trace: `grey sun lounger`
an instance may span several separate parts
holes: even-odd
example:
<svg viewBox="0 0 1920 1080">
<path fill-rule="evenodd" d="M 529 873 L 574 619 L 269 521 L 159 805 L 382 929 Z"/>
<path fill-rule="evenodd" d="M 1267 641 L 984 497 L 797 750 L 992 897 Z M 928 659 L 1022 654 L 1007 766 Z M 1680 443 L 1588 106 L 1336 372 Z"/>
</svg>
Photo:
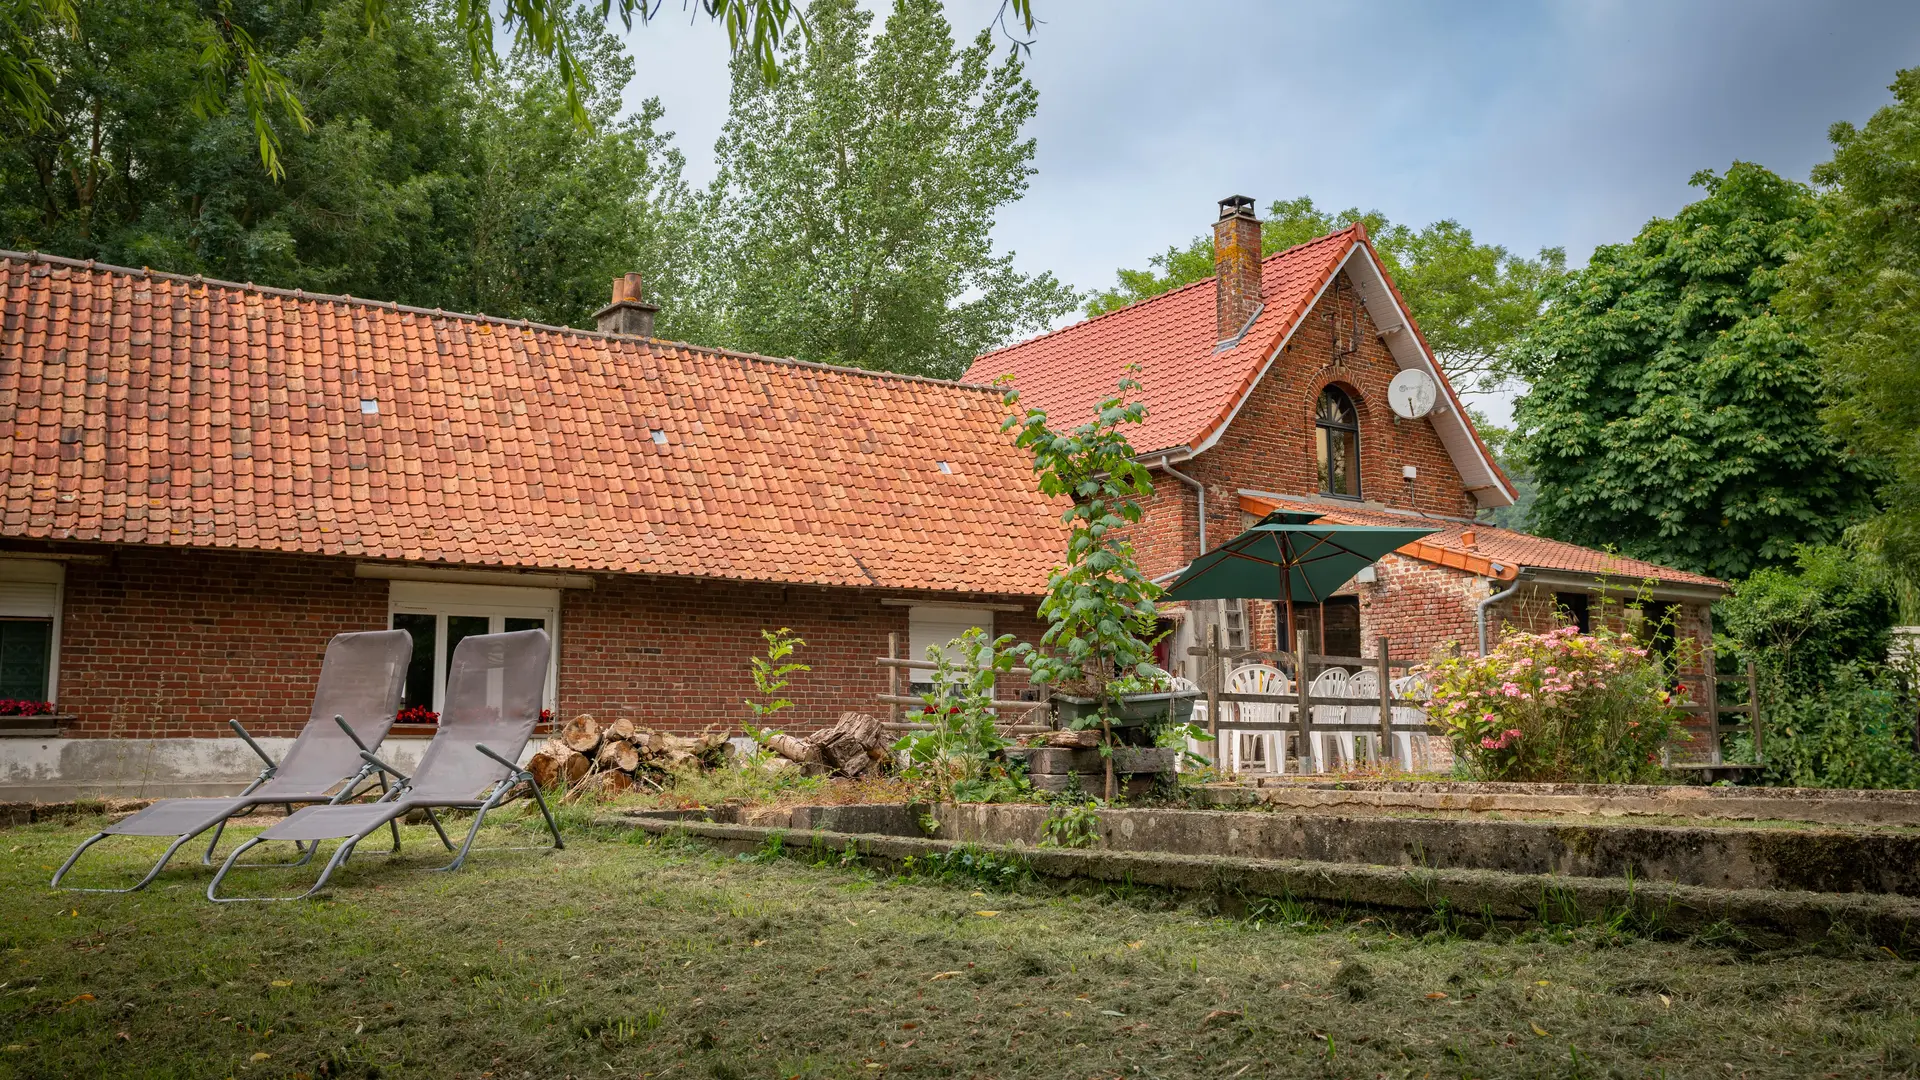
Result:
<svg viewBox="0 0 1920 1080">
<path fill-rule="evenodd" d="M 530 774 L 515 764 L 539 719 L 551 648 L 547 632 L 536 630 L 466 637 L 457 646 L 450 667 L 440 728 L 410 777 L 367 752 L 360 756 L 398 781 L 380 800 L 367 804 L 308 806 L 236 847 L 208 886 L 207 897 L 217 902 L 270 899 L 291 900 L 317 894 L 361 840 L 415 810 L 426 810 L 444 845 L 453 847 L 431 812 L 435 809 L 470 809 L 476 812 L 465 841 L 450 864 L 435 869 L 454 871 L 464 863 L 486 814 L 521 782 L 529 784 L 553 837 L 553 849 L 565 847 L 544 797 Z M 271 897 L 219 897 L 216 890 L 244 851 L 270 840 L 317 844 L 330 838 L 342 841 L 314 884 L 302 894 Z"/>
<path fill-rule="evenodd" d="M 412 650 L 411 636 L 403 630 L 337 634 L 328 644 L 308 722 L 280 762 L 275 763 L 236 719 L 229 723 L 267 767 L 239 796 L 220 798 L 182 798 L 162 800 L 90 837 L 79 846 L 52 877 L 54 888 L 88 848 L 109 836 L 177 837 L 144 878 L 126 889 L 67 889 L 90 892 L 134 892 L 150 883 L 182 845 L 210 828 L 216 831 L 201 862 L 208 866 L 228 819 L 258 807 L 340 801 L 353 797 L 374 772 L 361 753 L 382 743 L 395 719 Z"/>
</svg>

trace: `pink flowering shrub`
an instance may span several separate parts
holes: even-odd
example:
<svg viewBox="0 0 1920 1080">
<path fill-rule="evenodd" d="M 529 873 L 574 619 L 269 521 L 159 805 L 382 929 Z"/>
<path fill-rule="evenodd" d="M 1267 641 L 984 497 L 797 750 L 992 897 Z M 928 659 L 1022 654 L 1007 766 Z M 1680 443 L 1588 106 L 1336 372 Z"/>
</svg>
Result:
<svg viewBox="0 0 1920 1080">
<path fill-rule="evenodd" d="M 1546 634 L 1511 634 L 1486 656 L 1443 657 L 1419 670 L 1432 692 L 1426 706 L 1431 720 L 1452 736 L 1456 752 L 1481 779 L 1619 783 L 1652 781 L 1660 775 L 1660 746 L 1678 733 L 1684 690 L 1669 683 L 1661 662 L 1629 639 L 1608 633 L 1584 634 L 1569 626 Z"/>
</svg>

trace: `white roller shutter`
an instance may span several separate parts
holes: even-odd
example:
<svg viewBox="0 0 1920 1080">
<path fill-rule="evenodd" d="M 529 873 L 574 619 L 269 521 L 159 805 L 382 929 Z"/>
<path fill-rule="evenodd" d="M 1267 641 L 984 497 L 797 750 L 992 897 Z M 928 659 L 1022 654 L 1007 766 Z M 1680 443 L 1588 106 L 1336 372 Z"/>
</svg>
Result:
<svg viewBox="0 0 1920 1080">
<path fill-rule="evenodd" d="M 0 618 L 47 620 L 51 622 L 45 684 L 47 700 L 59 701 L 59 662 L 62 619 L 62 600 L 66 570 L 65 564 L 59 562 L 24 559 L 0 558 Z"/>
<path fill-rule="evenodd" d="M 916 660 L 928 659 L 928 649 L 938 647 L 954 661 L 959 656 L 948 648 L 949 643 L 973 627 L 980 627 L 990 638 L 993 633 L 993 613 L 991 609 L 948 605 L 917 605 L 909 609 L 909 657 Z M 920 684 L 932 684 L 932 672 L 925 670 L 911 670 L 911 681 Z"/>
<path fill-rule="evenodd" d="M 60 586 L 52 583 L 0 580 L 0 617 L 13 618 L 33 618 L 52 619 L 58 610 Z"/>
</svg>

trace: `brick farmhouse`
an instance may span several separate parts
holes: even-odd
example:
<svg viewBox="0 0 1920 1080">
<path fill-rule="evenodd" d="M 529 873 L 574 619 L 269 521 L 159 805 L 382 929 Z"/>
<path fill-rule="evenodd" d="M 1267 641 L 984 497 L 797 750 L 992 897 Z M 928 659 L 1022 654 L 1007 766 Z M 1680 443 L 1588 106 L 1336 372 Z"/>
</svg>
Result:
<svg viewBox="0 0 1920 1080">
<path fill-rule="evenodd" d="M 1169 578 L 1202 552 L 1276 509 L 1312 511 L 1335 523 L 1433 526 L 1440 531 L 1387 557 L 1323 606 L 1295 605 L 1308 644 L 1321 637 L 1334 655 L 1373 656 L 1382 636 L 1396 655 L 1423 658 L 1449 642 L 1477 649 L 1482 627 L 1492 640 L 1507 626 L 1540 629 L 1604 616 L 1623 621 L 1635 606 L 1663 648 L 1684 637 L 1708 645 L 1708 607 L 1725 589 L 1714 579 L 1475 522 L 1476 511 L 1512 505 L 1516 493 L 1478 434 L 1359 224 L 1262 259 L 1252 199 L 1223 199 L 1214 232 L 1216 276 L 978 358 L 963 381 L 1010 379 L 1022 402 L 1054 416 L 1088 416 L 1131 368 L 1148 413 L 1132 444 L 1156 475 L 1155 491 L 1132 539 L 1149 576 Z M 1218 602 L 1170 607 L 1176 622 L 1165 660 L 1176 669 L 1216 622 L 1230 647 L 1289 648 L 1273 603 Z M 1413 420 L 1397 415 L 1388 402 L 1388 384 L 1406 370 L 1426 372 L 1437 395 L 1430 412 Z"/>
<path fill-rule="evenodd" d="M 1370 652 L 1381 634 L 1402 654 L 1474 641 L 1484 600 L 1491 629 L 1587 616 L 1586 596 L 1645 581 L 1689 636 L 1704 637 L 1717 581 L 1474 523 L 1476 509 L 1511 504 L 1514 492 L 1473 429 L 1358 226 L 1261 260 L 1257 222 L 1242 204 L 1222 204 L 1217 277 L 979 358 L 960 383 L 832 367 L 656 340 L 636 276 L 618 282 L 596 332 L 0 252 L 0 698 L 55 700 L 58 720 L 18 721 L 0 745 L 0 787 L 33 795 L 188 792 L 251 770 L 223 738 L 230 716 L 275 739 L 296 732 L 331 634 L 399 625 L 415 635 L 406 704 L 435 709 L 452 644 L 467 634 L 542 625 L 556 640 L 549 706 L 686 729 L 739 725 L 762 630 L 788 626 L 807 641 L 790 724 L 806 728 L 874 702 L 891 634 L 917 654 L 973 624 L 1036 641 L 1035 603 L 1064 546 L 1063 506 L 1037 493 L 1029 459 L 1009 442 L 997 376 L 1062 423 L 1082 420 L 1130 364 L 1138 366 L 1150 415 L 1133 440 L 1160 479 L 1134 539 L 1151 574 L 1163 577 L 1271 508 L 1310 509 L 1342 522 L 1430 521 L 1442 532 L 1387 559 L 1351 595 L 1302 616 L 1330 647 Z M 1249 603 L 1176 610 L 1171 664 L 1212 620 L 1242 643 L 1269 646 L 1280 638 L 1271 604 Z M 1407 368 L 1428 370 L 1440 386 L 1440 404 L 1419 420 L 1398 419 L 1386 404 L 1386 383 Z"/>
</svg>

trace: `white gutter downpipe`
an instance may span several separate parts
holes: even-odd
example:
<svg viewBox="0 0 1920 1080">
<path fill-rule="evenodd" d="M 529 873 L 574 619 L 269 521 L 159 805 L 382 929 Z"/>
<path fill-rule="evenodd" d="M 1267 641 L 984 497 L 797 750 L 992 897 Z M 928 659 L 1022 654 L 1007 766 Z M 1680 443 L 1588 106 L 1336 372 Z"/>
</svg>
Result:
<svg viewBox="0 0 1920 1080">
<path fill-rule="evenodd" d="M 1193 489 L 1196 494 L 1198 522 L 1198 538 L 1200 554 L 1205 554 L 1208 549 L 1207 541 L 1206 498 L 1204 487 L 1201 483 L 1173 468 L 1168 456 L 1163 455 L 1159 462 L 1159 467 L 1168 474 Z"/>
<path fill-rule="evenodd" d="M 1488 653 L 1487 612 L 1491 605 L 1514 594 L 1520 587 L 1524 580 L 1524 573 L 1516 577 L 1513 584 L 1503 591 L 1488 596 L 1477 604 L 1476 619 L 1478 633 L 1479 655 L 1483 657 Z"/>
</svg>

